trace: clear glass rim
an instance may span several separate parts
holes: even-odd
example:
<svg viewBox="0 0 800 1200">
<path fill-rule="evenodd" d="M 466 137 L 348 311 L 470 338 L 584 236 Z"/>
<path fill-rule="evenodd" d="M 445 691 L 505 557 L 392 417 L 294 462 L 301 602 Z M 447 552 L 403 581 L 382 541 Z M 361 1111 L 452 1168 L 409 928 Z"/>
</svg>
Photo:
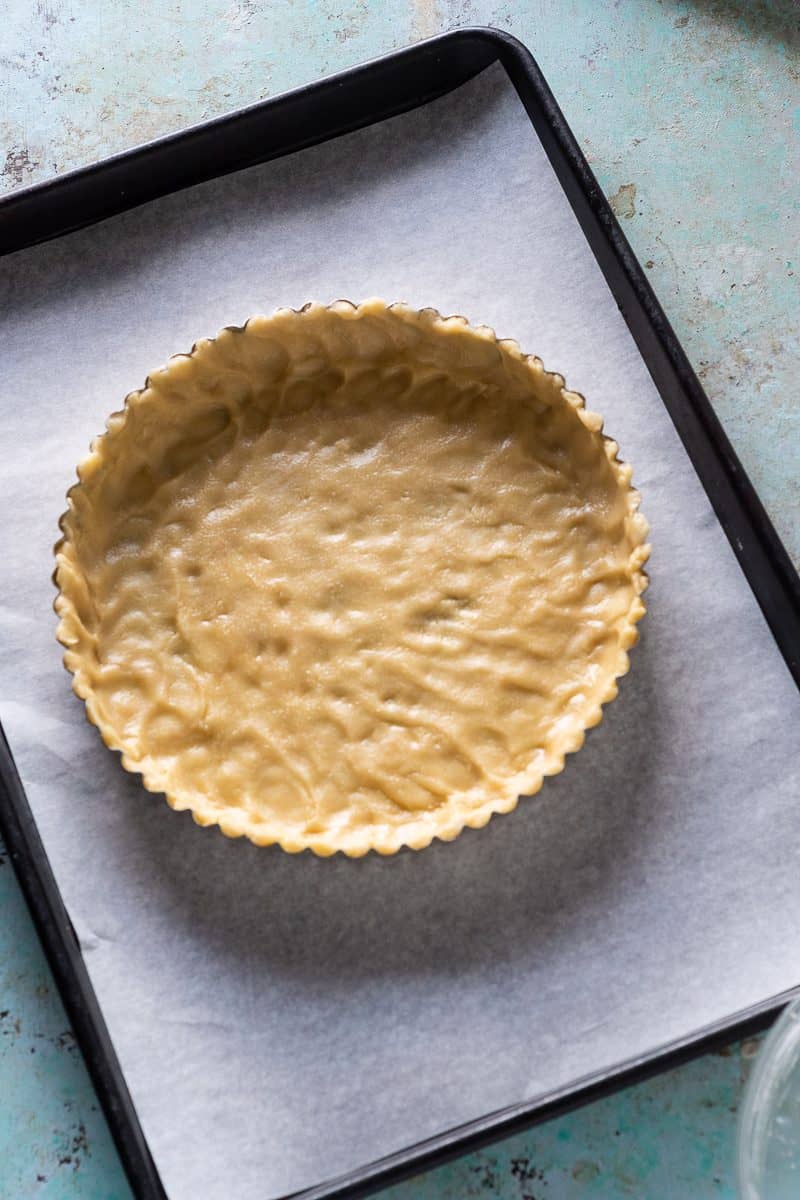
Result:
<svg viewBox="0 0 800 1200">
<path fill-rule="evenodd" d="M 776 1100 L 781 1096 L 783 1088 L 794 1070 L 800 1070 L 800 995 L 797 995 L 787 1006 L 767 1036 L 756 1058 L 752 1073 L 746 1086 L 739 1117 L 737 1136 L 737 1181 L 740 1200 L 769 1200 L 763 1186 L 770 1132 L 776 1113 Z"/>
</svg>

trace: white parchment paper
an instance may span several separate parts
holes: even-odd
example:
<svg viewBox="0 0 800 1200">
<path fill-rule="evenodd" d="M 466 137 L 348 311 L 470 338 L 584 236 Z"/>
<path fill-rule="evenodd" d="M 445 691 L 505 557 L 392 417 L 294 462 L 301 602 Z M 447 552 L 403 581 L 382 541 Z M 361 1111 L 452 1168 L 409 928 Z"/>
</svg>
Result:
<svg viewBox="0 0 800 1200">
<path fill-rule="evenodd" d="M 199 187 L 0 262 L 1 337 L 0 712 L 141 1119 L 171 1200 L 270 1200 L 662 1044 L 800 982 L 798 694 L 526 116 L 504 74 L 497 68 L 427 108 L 315 149 Z M 518 340 L 587 395 L 634 466 L 654 541 L 647 617 L 619 698 L 564 773 L 511 815 L 420 853 L 353 861 L 291 857 L 199 829 L 125 775 L 73 698 L 54 637 L 51 547 L 75 466 L 109 414 L 154 366 L 223 326 L 283 304 L 377 295 L 464 314 Z"/>
</svg>

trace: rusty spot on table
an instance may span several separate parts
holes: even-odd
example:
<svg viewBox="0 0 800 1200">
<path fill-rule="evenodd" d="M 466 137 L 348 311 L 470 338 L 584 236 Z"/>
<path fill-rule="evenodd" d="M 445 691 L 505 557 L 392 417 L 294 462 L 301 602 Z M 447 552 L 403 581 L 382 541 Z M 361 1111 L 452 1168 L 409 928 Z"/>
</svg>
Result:
<svg viewBox="0 0 800 1200">
<path fill-rule="evenodd" d="M 635 214 L 636 210 L 635 205 L 637 188 L 635 183 L 627 183 L 621 185 L 616 193 L 610 197 L 610 203 L 613 211 L 618 217 L 628 219 L 632 218 Z"/>
</svg>

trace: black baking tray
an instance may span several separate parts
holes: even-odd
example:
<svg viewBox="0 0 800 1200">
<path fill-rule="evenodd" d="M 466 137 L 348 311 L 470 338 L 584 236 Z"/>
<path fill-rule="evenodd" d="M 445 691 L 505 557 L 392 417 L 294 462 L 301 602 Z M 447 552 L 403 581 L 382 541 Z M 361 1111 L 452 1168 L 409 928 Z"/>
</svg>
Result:
<svg viewBox="0 0 800 1200">
<path fill-rule="evenodd" d="M 75 230 L 180 189 L 311 146 L 415 108 L 457 87 L 498 61 L 514 85 L 638 347 L 795 681 L 800 685 L 800 579 L 732 449 L 682 349 L 530 52 L 511 36 L 491 29 L 459 29 L 326 79 L 16 193 L 0 202 L 0 254 L 7 254 Z M 0 730 L 0 828 L 135 1196 L 141 1200 L 164 1200 L 166 1195 L 139 1123 L 75 936 L 4 736 Z M 787 992 L 643 1057 L 552 1095 L 491 1114 L 364 1167 L 357 1172 L 298 1194 L 307 1200 L 366 1195 L 478 1147 L 574 1108 L 724 1043 L 764 1028 L 790 997 Z"/>
</svg>

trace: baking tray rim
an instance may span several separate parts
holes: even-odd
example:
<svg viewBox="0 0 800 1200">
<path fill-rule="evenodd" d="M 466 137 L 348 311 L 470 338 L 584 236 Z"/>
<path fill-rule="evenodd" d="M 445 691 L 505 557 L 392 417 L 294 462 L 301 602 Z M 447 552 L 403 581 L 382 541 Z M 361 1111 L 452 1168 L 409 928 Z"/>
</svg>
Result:
<svg viewBox="0 0 800 1200">
<path fill-rule="evenodd" d="M 790 670 L 800 687 L 800 579 L 731 447 L 690 364 L 529 50 L 512 35 L 490 28 L 462 27 L 389 53 L 368 62 L 16 192 L 0 201 L 0 256 L 70 232 L 193 184 L 308 147 L 416 108 L 451 91 L 499 60 L 515 87 L 609 285 Z M 147 1200 L 166 1199 L 67 912 L 4 735 L 0 727 L 0 830 L 135 1197 Z M 489 1143 L 607 1095 L 721 1045 L 764 1028 L 800 989 L 795 987 L 644 1054 L 539 1097 L 472 1120 L 325 1183 L 291 1194 L 308 1200 L 328 1200 L 371 1193 Z M 378 84 L 387 72 L 433 66 L 444 70 L 445 85 L 414 87 L 413 78 L 369 111 L 358 107 L 306 135 L 210 170 L 201 157 L 211 138 L 218 141 L 243 125 L 258 125 L 283 109 L 318 106 L 323 96 L 334 97 Z M 109 171 L 134 177 L 149 160 L 182 153 L 198 159 L 190 174 L 163 188 L 163 177 L 144 194 L 120 190 L 104 200 L 104 210 L 77 222 L 58 224 L 66 195 L 101 192 Z M 25 216 L 33 212 L 34 237 Z M 42 214 L 51 222 L 42 234 Z"/>
</svg>

